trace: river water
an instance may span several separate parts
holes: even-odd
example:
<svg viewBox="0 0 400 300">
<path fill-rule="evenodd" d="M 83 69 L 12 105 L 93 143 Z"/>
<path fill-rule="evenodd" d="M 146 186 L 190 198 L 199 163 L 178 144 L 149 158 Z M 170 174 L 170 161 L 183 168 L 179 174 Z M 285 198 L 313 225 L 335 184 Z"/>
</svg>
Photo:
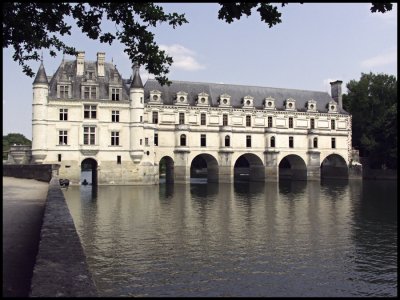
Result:
<svg viewBox="0 0 400 300">
<path fill-rule="evenodd" d="M 203 184 L 199 183 L 151 186 L 100 186 L 93 192 L 91 186 L 70 186 L 64 194 L 86 254 L 88 263 L 101 296 L 177 296 L 284 296 L 288 297 L 397 296 L 397 182 L 387 181 L 325 181 L 319 182 L 286 181 L 277 183 Z"/>
</svg>

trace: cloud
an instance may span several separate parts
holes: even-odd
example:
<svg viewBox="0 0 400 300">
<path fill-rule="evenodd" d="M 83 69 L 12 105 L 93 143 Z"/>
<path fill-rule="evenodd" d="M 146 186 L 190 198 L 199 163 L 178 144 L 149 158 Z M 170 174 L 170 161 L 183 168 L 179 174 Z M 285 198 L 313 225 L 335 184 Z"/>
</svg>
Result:
<svg viewBox="0 0 400 300">
<path fill-rule="evenodd" d="M 365 68 L 381 67 L 390 64 L 397 64 L 397 50 L 398 49 L 395 48 L 391 49 L 385 53 L 366 59 L 361 62 L 361 66 Z"/>
<path fill-rule="evenodd" d="M 205 66 L 201 65 L 195 58 L 196 54 L 195 52 L 181 45 L 177 44 L 169 45 L 159 45 L 160 49 L 165 51 L 168 55 L 172 57 L 174 61 L 172 67 L 177 69 L 181 69 L 187 71 L 195 71 L 205 69 Z"/>
</svg>

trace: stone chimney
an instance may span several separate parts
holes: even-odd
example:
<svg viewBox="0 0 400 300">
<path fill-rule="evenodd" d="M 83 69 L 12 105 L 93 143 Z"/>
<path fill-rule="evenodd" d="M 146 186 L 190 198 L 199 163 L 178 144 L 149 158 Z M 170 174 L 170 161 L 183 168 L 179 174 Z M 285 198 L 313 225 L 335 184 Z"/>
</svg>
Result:
<svg viewBox="0 0 400 300">
<path fill-rule="evenodd" d="M 339 107 L 342 108 L 343 108 L 342 97 L 342 81 L 338 80 L 330 83 L 331 85 L 331 97 L 337 102 Z"/>
<path fill-rule="evenodd" d="M 84 72 L 84 64 L 85 52 L 83 51 L 79 51 L 77 55 L 77 71 L 76 75 L 79 76 L 83 76 Z"/>
<path fill-rule="evenodd" d="M 105 75 L 105 53 L 103 52 L 98 52 L 97 55 L 97 75 L 100 77 L 104 77 Z"/>
</svg>

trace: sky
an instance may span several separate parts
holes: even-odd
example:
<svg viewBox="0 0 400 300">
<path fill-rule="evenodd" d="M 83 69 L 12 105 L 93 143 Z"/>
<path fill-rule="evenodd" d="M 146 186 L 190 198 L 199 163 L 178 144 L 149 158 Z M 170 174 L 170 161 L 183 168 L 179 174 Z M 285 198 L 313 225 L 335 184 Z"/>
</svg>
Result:
<svg viewBox="0 0 400 300">
<path fill-rule="evenodd" d="M 397 76 L 397 3 L 389 13 L 370 13 L 370 3 L 307 3 L 303 4 L 291 3 L 280 9 L 282 22 L 270 28 L 262 22 L 257 11 L 230 24 L 218 19 L 219 4 L 213 3 L 161 3 L 166 12 L 185 13 L 188 23 L 174 29 L 166 24 L 162 24 L 152 29 L 156 41 L 174 60 L 167 78 L 175 80 L 245 85 L 330 92 L 330 81 L 343 80 L 343 92 L 347 93 L 346 84 L 351 80 L 359 80 L 362 73 L 382 73 Z M 13 48 L 4 48 L 3 53 L 3 136 L 9 133 L 21 133 L 30 140 L 32 137 L 32 83 L 34 79 L 24 75 L 19 64 L 12 59 Z M 77 27 L 73 26 L 72 35 L 62 39 L 80 51 L 85 51 L 85 60 L 96 61 L 96 52 L 106 52 L 106 62 L 113 61 L 124 78 L 129 78 L 132 73 L 131 64 L 122 44 L 114 42 L 112 46 L 91 40 L 81 33 Z M 42 55 L 47 76 L 54 74 L 62 60 L 62 52 L 52 58 L 45 49 Z M 143 83 L 154 76 L 150 74 L 142 66 L 141 73 Z M 29 63 L 35 73 L 40 65 L 40 61 L 33 61 Z M 76 60 L 71 56 L 65 56 L 65 60 Z M 103 29 L 110 28 L 108 23 Z"/>
</svg>

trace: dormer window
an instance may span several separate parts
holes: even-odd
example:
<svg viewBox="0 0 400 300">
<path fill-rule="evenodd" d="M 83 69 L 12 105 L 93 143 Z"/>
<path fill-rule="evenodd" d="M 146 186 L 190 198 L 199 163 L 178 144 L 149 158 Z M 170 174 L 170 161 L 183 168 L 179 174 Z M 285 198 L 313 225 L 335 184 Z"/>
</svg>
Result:
<svg viewBox="0 0 400 300">
<path fill-rule="evenodd" d="M 297 109 L 295 107 L 295 99 L 290 98 L 286 100 L 285 103 L 285 109 L 288 110 L 293 110 Z"/>
<path fill-rule="evenodd" d="M 96 79 L 94 77 L 94 71 L 87 71 L 86 74 L 86 79 L 88 80 L 92 80 Z"/>
<path fill-rule="evenodd" d="M 243 99 L 243 108 L 253 108 L 253 101 L 254 97 L 250 96 L 245 96 Z"/>
<path fill-rule="evenodd" d="M 315 112 L 317 111 L 316 106 L 316 101 L 314 100 L 309 100 L 307 103 L 307 111 L 311 112 Z"/>
<path fill-rule="evenodd" d="M 151 92 L 150 90 L 150 95 L 149 99 L 150 103 L 161 103 L 161 92 L 158 90 L 152 90 Z"/>
<path fill-rule="evenodd" d="M 198 94 L 197 105 L 200 106 L 209 106 L 208 99 L 209 95 L 206 93 L 203 92 Z"/>
<path fill-rule="evenodd" d="M 82 84 L 81 91 L 81 98 L 84 99 L 97 99 L 97 86 L 92 85 L 90 86 L 83 86 Z"/>
<path fill-rule="evenodd" d="M 264 108 L 267 109 L 275 109 L 275 99 L 270 96 L 270 97 L 265 98 L 264 103 Z"/>
<path fill-rule="evenodd" d="M 188 105 L 187 98 L 188 93 L 181 91 L 179 92 L 178 92 L 176 97 L 175 104 L 178 105 Z"/>
<path fill-rule="evenodd" d="M 332 100 L 332 102 L 331 100 L 328 104 L 328 113 L 337 113 L 337 104 L 336 102 Z"/>
<path fill-rule="evenodd" d="M 110 87 L 110 96 L 112 101 L 117 101 L 121 100 L 121 88 Z"/>
<path fill-rule="evenodd" d="M 71 85 L 65 84 L 58 84 L 57 87 L 57 98 L 63 99 L 67 99 L 71 97 Z"/>
<path fill-rule="evenodd" d="M 225 94 L 220 95 L 220 97 L 218 103 L 219 101 L 219 106 L 222 107 L 226 107 L 230 106 L 230 104 L 231 96 L 227 94 L 223 93 Z"/>
</svg>

